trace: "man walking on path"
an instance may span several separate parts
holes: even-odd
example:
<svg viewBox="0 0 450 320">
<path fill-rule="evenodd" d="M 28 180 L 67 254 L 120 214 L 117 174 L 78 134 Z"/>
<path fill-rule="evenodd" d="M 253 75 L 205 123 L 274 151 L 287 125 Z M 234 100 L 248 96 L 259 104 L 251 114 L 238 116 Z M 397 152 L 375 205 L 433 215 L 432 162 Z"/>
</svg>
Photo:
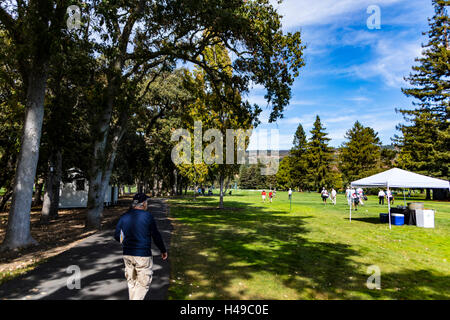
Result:
<svg viewBox="0 0 450 320">
<path fill-rule="evenodd" d="M 148 292 L 152 279 L 153 270 L 152 272 L 153 261 L 151 247 L 151 240 L 153 239 L 161 254 L 163 260 L 167 259 L 167 251 L 154 219 L 151 213 L 147 211 L 147 201 L 149 197 L 142 193 L 138 193 L 133 198 L 131 209 L 122 215 L 116 227 L 114 238 L 122 244 L 123 248 L 123 255 L 125 266 L 125 276 L 127 280 L 130 300 L 143 300 Z"/>
</svg>

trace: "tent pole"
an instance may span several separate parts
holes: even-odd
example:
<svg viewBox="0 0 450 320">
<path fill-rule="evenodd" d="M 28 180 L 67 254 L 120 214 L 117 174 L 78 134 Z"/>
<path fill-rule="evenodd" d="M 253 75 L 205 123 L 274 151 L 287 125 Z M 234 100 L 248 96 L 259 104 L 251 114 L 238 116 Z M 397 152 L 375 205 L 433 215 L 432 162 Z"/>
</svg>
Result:
<svg viewBox="0 0 450 320">
<path fill-rule="evenodd" d="M 350 221 L 351 223 L 351 219 L 352 207 L 352 203 L 351 201 L 350 203 L 350 207 L 349 205 L 350 209 Z M 350 200 L 352 201 L 352 199 Z"/>
<path fill-rule="evenodd" d="M 389 229 L 391 229 L 391 218 L 390 203 L 390 198 L 389 194 L 390 194 L 389 184 L 387 182 L 387 188 L 388 198 L 387 196 L 388 207 L 389 223 Z"/>
<path fill-rule="evenodd" d="M 350 197 L 350 201 L 351 199 L 349 207 L 350 209 L 349 208 L 350 212 L 350 218 L 349 219 L 351 223 L 351 216 L 353 199 Z M 352 187 L 352 185 L 350 188 L 351 191 Z M 348 199 L 347 200 L 348 202 Z"/>
<path fill-rule="evenodd" d="M 405 193 L 405 189 L 403 189 L 404 201 L 404 205 L 406 208 L 406 200 Z"/>
</svg>

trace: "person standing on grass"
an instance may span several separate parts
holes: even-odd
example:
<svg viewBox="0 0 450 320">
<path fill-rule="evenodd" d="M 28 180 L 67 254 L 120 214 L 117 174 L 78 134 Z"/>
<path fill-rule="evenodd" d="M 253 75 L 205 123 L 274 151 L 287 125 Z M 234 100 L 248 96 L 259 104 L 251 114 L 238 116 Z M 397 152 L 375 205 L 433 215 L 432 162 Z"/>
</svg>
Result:
<svg viewBox="0 0 450 320">
<path fill-rule="evenodd" d="M 330 195 L 331 202 L 334 204 L 332 205 L 336 205 L 336 199 L 337 193 L 335 189 L 333 187 Z"/>
<path fill-rule="evenodd" d="M 261 196 L 262 194 L 262 201 L 265 202 L 266 196 L 266 192 L 267 191 L 263 190 Z"/>
<path fill-rule="evenodd" d="M 130 300 L 143 300 L 148 292 L 152 280 L 153 270 L 152 272 L 153 260 L 151 246 L 151 240 L 153 240 L 160 251 L 162 259 L 166 260 L 168 256 L 167 251 L 153 216 L 151 213 L 147 211 L 148 206 L 147 202 L 150 197 L 142 193 L 138 193 L 133 197 L 133 201 L 130 209 L 120 217 L 115 230 L 114 238 L 122 244 L 123 248 L 123 256 L 125 267 L 125 276 L 127 280 Z"/>
<path fill-rule="evenodd" d="M 324 204 L 326 205 L 327 198 L 329 197 L 328 191 L 325 188 L 324 186 L 321 192 L 321 196 Z"/>
<path fill-rule="evenodd" d="M 386 193 L 387 201 L 389 201 L 392 206 L 394 203 L 394 198 L 390 190 L 389 189 Z"/>
<path fill-rule="evenodd" d="M 357 211 L 357 209 L 359 202 L 359 196 L 355 189 L 351 189 L 351 196 L 352 202 L 352 206 L 355 211 Z"/>
<path fill-rule="evenodd" d="M 291 188 L 289 188 L 288 195 L 289 200 L 291 200 L 292 196 L 292 192 Z"/>
<path fill-rule="evenodd" d="M 349 185 L 346 190 L 346 196 L 348 203 L 349 206 L 353 205 L 352 204 L 352 190 Z"/>
<path fill-rule="evenodd" d="M 379 202 L 380 205 L 384 205 L 384 200 L 386 195 L 384 191 L 381 188 L 378 194 Z"/>
<path fill-rule="evenodd" d="M 364 206 L 363 197 L 364 197 L 364 193 L 362 188 L 359 188 L 356 190 L 359 198 L 359 203 L 363 206 Z"/>
<path fill-rule="evenodd" d="M 269 192 L 269 200 L 272 204 L 272 201 L 273 193 L 271 189 Z"/>
</svg>

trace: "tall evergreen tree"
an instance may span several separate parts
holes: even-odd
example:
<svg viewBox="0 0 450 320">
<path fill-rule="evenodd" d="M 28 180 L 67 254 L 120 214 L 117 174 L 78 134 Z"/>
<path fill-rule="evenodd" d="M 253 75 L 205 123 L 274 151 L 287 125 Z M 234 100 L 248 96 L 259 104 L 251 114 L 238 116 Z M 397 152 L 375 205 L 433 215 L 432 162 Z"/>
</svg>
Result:
<svg viewBox="0 0 450 320">
<path fill-rule="evenodd" d="M 295 133 L 294 137 L 293 146 L 291 150 L 291 154 L 295 156 L 299 156 L 303 155 L 306 149 L 307 140 L 305 132 L 302 125 L 300 124 L 299 124 Z"/>
<path fill-rule="evenodd" d="M 412 68 L 414 72 L 404 79 L 411 83 L 411 88 L 402 89 L 403 93 L 418 100 L 418 102 L 413 102 L 415 109 L 411 110 L 403 109 L 399 111 L 404 117 L 407 124 L 402 124 L 397 127 L 403 135 L 394 137 L 394 141 L 401 149 L 397 163 L 400 167 L 425 174 L 443 178 L 449 178 L 450 150 L 450 135 L 449 126 L 450 104 L 450 67 L 449 20 L 447 8 L 450 4 L 449 0 L 433 0 L 435 15 L 429 20 L 430 30 L 424 34 L 429 36 L 429 42 L 423 46 L 423 56 L 415 60 L 420 64 Z"/>
<path fill-rule="evenodd" d="M 305 157 L 307 165 L 307 187 L 312 190 L 318 190 L 322 187 L 332 182 L 330 179 L 330 169 L 333 158 L 333 150 L 328 145 L 329 139 L 325 130 L 325 128 L 322 124 L 318 115 L 317 114 L 312 130 L 310 131 L 311 135 L 306 147 Z"/>
<path fill-rule="evenodd" d="M 284 190 L 286 190 L 293 186 L 291 174 L 293 173 L 292 167 L 292 161 L 293 157 L 291 156 L 285 156 L 280 162 L 279 169 L 276 176 L 277 180 L 277 189 Z"/>
<path fill-rule="evenodd" d="M 305 132 L 302 125 L 300 123 L 297 128 L 296 132 L 294 136 L 293 146 L 291 150 L 290 155 L 289 167 L 290 171 L 289 176 L 290 176 L 292 185 L 300 189 L 304 189 L 307 183 L 306 181 L 307 165 L 305 155 L 307 144 L 307 140 Z"/>
<path fill-rule="evenodd" d="M 343 179 L 346 184 L 354 180 L 373 174 L 378 171 L 380 166 L 381 144 L 377 134 L 371 127 L 365 127 L 358 121 L 356 121 L 353 127 L 347 131 L 345 137 L 348 141 L 343 144 L 340 149 L 339 160 L 339 167 L 343 175 Z"/>
</svg>

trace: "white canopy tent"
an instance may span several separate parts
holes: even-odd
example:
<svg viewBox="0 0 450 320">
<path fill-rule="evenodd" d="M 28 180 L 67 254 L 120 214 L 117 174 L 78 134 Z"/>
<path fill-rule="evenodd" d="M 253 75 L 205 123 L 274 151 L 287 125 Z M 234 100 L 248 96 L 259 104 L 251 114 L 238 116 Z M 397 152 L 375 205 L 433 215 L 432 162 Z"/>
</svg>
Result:
<svg viewBox="0 0 450 320">
<path fill-rule="evenodd" d="M 392 188 L 399 188 L 434 189 L 450 189 L 450 182 L 448 181 L 430 177 L 418 174 L 397 168 L 395 168 L 358 180 L 351 182 L 351 187 L 369 188 L 386 187 L 388 192 Z M 390 202 L 388 198 L 389 222 L 389 227 L 391 228 Z M 351 220 L 351 213 L 352 205 L 350 205 L 350 222 Z"/>
</svg>

